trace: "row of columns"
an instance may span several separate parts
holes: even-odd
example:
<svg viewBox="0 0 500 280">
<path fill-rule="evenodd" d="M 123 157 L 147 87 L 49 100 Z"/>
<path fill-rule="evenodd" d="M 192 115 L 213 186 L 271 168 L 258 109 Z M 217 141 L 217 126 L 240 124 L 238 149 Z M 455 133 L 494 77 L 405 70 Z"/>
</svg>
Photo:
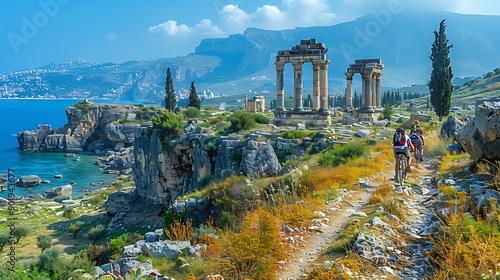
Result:
<svg viewBox="0 0 500 280">
<path fill-rule="evenodd" d="M 328 66 L 331 60 L 321 60 L 323 61 L 312 62 L 313 72 L 313 91 L 312 102 L 313 100 L 312 109 L 314 111 L 319 111 L 328 110 Z M 294 76 L 294 110 L 299 111 L 303 111 L 302 102 L 302 67 L 304 62 L 293 62 Z M 277 99 L 276 110 L 285 110 L 284 105 L 284 70 L 285 62 L 275 62 L 276 68 L 276 87 Z"/>
<path fill-rule="evenodd" d="M 382 73 L 374 72 L 373 71 L 361 73 L 362 79 L 361 109 L 373 109 L 382 107 L 381 80 Z M 353 109 L 352 84 L 352 78 L 355 73 L 351 72 L 346 72 L 346 109 Z"/>
</svg>

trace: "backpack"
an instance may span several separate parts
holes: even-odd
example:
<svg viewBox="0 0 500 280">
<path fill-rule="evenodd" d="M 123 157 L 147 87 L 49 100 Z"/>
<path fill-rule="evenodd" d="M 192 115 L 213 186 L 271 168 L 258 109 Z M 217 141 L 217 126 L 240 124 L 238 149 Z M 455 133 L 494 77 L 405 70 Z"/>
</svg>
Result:
<svg viewBox="0 0 500 280">
<path fill-rule="evenodd" d="M 421 130 L 420 126 L 416 125 L 413 125 L 411 129 L 411 131 L 409 135 L 411 139 L 415 139 L 420 137 L 421 131 Z"/>
<path fill-rule="evenodd" d="M 406 143 L 405 138 L 405 134 L 403 129 L 398 128 L 396 131 L 396 132 L 393 137 L 393 145 L 396 146 L 404 146 Z"/>
</svg>

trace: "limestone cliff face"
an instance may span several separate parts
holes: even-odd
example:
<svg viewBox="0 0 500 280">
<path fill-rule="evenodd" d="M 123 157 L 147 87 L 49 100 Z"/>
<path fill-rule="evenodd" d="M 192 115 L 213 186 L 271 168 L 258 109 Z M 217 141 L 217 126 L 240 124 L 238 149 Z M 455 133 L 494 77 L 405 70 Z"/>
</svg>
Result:
<svg viewBox="0 0 500 280">
<path fill-rule="evenodd" d="M 171 142 L 169 148 L 164 151 L 154 129 L 139 128 L 134 143 L 134 154 L 135 160 L 133 168 L 133 173 L 136 186 L 135 193 L 140 197 L 151 203 L 159 205 L 172 205 L 178 197 L 195 190 L 200 180 L 206 176 L 212 176 L 218 178 L 224 178 L 241 172 L 245 175 L 250 176 L 277 175 L 281 170 L 281 166 L 270 143 L 254 141 L 259 135 L 247 138 L 229 137 L 221 137 L 216 139 L 208 135 L 196 132 L 185 134 L 178 140 Z"/>
<path fill-rule="evenodd" d="M 36 130 L 19 132 L 17 136 L 20 150 L 27 151 L 79 152 L 100 150 L 131 146 L 133 143 L 135 131 L 139 125 L 135 123 L 125 124 L 114 124 L 117 120 L 124 118 L 131 120 L 135 119 L 135 111 L 138 109 L 133 105 L 119 105 L 97 104 L 86 102 L 81 102 L 66 108 L 67 124 L 61 128 L 53 129 L 48 125 L 40 125 Z"/>
</svg>

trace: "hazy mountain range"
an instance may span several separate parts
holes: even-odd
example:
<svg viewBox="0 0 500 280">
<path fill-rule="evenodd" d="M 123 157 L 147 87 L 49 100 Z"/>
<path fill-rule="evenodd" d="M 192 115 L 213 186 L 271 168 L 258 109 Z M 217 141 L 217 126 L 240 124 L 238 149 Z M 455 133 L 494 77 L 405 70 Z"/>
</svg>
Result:
<svg viewBox="0 0 500 280">
<path fill-rule="evenodd" d="M 171 67 L 174 74 L 174 86 L 176 90 L 188 89 L 190 82 L 194 80 L 199 91 L 208 90 L 223 95 L 239 95 L 251 92 L 259 93 L 268 91 L 273 95 L 275 90 L 275 74 L 274 61 L 277 50 L 290 49 L 302 39 L 314 38 L 326 44 L 328 51 L 327 56 L 331 63 L 329 69 L 330 94 L 343 92 L 346 67 L 356 59 L 367 58 L 381 58 L 385 66 L 382 81 L 384 88 L 395 88 L 411 84 L 427 83 L 431 68 L 429 58 L 430 48 L 434 38 L 433 31 L 438 29 L 441 20 L 446 19 L 448 39 L 453 46 L 450 56 L 455 77 L 480 76 L 500 66 L 499 46 L 500 16 L 466 15 L 440 12 L 430 13 L 405 12 L 397 14 L 382 12 L 372 13 L 352 21 L 332 26 L 299 28 L 291 30 L 272 31 L 249 28 L 242 34 L 231 35 L 227 38 L 202 40 L 194 53 L 187 56 L 152 60 L 132 61 L 120 64 L 111 63 L 99 64 L 80 61 L 14 72 L 0 75 L 0 97 L 40 97 L 80 98 L 84 97 L 129 100 L 148 100 L 161 99 L 164 92 L 166 68 Z M 292 92 L 293 71 L 291 65 L 285 67 L 285 92 Z M 304 92 L 308 92 L 312 82 L 310 65 L 304 64 Z M 355 82 L 361 83 L 360 78 L 355 76 Z"/>
</svg>

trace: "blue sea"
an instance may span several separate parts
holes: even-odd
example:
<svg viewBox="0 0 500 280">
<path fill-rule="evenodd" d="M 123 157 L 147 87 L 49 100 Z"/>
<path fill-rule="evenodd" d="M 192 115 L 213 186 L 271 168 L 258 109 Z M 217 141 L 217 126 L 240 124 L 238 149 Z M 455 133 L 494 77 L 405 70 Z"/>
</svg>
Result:
<svg viewBox="0 0 500 280">
<path fill-rule="evenodd" d="M 26 130 L 35 130 L 39 124 L 50 124 L 53 129 L 61 127 L 67 123 L 65 108 L 74 104 L 79 100 L 55 100 L 33 99 L 0 99 L 0 174 L 8 173 L 8 168 L 15 170 L 16 179 L 26 175 L 37 175 L 42 179 L 50 180 L 50 184 L 43 184 L 33 187 L 16 187 L 15 196 L 24 196 L 30 194 L 43 194 L 47 189 L 68 184 L 73 180 L 73 199 L 85 194 L 85 190 L 93 190 L 109 186 L 114 179 L 116 175 L 104 174 L 94 162 L 96 158 L 92 156 L 78 155 L 82 159 L 78 161 L 65 157 L 65 153 L 22 152 L 18 150 L 17 133 Z M 0 197 L 7 198 L 8 191 L 2 191 Z M 55 174 L 63 174 L 63 179 L 54 179 Z M 90 184 L 96 182 L 96 187 Z M 105 182 L 99 185 L 101 181 Z"/>
</svg>

